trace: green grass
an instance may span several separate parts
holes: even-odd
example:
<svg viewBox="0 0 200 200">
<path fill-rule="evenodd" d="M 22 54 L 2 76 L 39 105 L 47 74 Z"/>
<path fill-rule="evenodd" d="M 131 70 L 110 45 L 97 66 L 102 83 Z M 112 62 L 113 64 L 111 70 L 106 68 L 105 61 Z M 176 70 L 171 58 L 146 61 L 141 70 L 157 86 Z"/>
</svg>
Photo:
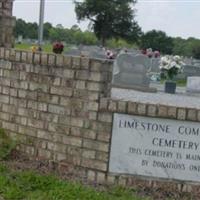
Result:
<svg viewBox="0 0 200 200">
<path fill-rule="evenodd" d="M 78 183 L 74 183 L 61 180 L 51 175 L 41 175 L 35 172 L 29 171 L 22 171 L 24 172 L 16 171 L 12 171 L 7 168 L 1 164 L 0 167 L 0 195 L 6 200 L 148 200 L 143 198 L 135 196 L 133 190 L 124 189 L 119 187 L 117 188 L 111 189 L 106 192 L 102 192 L 98 191 L 91 187 L 84 186 Z"/>
<path fill-rule="evenodd" d="M 17 49 L 24 50 L 31 50 L 31 48 L 33 45 L 25 43 L 21 43 L 23 44 L 15 44 L 15 48 Z M 43 51 L 48 53 L 52 53 L 52 44 L 46 44 L 42 46 Z M 64 49 L 64 51 L 67 51 L 69 48 L 67 45 Z"/>
<path fill-rule="evenodd" d="M 177 86 L 182 87 L 186 87 L 187 80 L 185 79 L 181 79 L 183 80 L 177 80 L 175 81 Z M 164 84 L 165 80 L 161 80 L 160 83 L 163 84 Z"/>
</svg>

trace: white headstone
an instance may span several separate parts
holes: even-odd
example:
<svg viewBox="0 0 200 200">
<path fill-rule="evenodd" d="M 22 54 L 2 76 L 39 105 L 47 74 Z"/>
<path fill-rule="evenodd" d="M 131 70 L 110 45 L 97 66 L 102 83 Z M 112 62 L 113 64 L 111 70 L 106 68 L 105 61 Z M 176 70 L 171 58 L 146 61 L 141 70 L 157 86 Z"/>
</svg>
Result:
<svg viewBox="0 0 200 200">
<path fill-rule="evenodd" d="M 196 76 L 196 77 L 194 76 L 192 77 L 187 77 L 187 83 L 186 90 L 187 92 L 191 92 L 200 93 L 200 76 Z"/>
</svg>

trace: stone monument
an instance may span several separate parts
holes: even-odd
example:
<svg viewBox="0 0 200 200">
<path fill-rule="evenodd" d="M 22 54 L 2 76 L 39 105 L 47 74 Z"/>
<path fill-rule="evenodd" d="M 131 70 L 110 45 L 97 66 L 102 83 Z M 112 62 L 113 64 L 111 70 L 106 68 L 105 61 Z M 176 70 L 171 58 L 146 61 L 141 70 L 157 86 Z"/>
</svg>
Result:
<svg viewBox="0 0 200 200">
<path fill-rule="evenodd" d="M 0 5 L 0 47 L 5 47 L 10 48 L 14 46 L 13 27 L 14 29 L 15 23 L 15 19 L 16 18 L 12 17 L 12 13 L 13 1 L 15 0 L 1 0 Z"/>
<path fill-rule="evenodd" d="M 149 87 L 150 81 L 149 76 L 148 78 L 147 74 L 150 68 L 150 63 L 149 58 L 143 55 L 136 55 L 125 53 L 123 53 L 119 55 L 115 61 L 114 66 L 112 84 L 113 87 L 116 87 L 128 89 L 132 89 L 139 90 L 145 92 L 156 92 L 155 88 L 151 88 Z"/>
</svg>

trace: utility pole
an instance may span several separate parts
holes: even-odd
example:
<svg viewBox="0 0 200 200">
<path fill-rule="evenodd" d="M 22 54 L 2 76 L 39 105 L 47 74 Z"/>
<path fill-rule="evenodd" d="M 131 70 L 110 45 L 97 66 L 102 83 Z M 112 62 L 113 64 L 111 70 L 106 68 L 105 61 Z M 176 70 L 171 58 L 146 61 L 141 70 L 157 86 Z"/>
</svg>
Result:
<svg viewBox="0 0 200 200">
<path fill-rule="evenodd" d="M 40 49 L 41 49 L 43 40 L 43 31 L 44 17 L 45 0 L 40 0 L 40 8 L 39 19 L 39 23 L 38 38 L 38 44 Z"/>
</svg>

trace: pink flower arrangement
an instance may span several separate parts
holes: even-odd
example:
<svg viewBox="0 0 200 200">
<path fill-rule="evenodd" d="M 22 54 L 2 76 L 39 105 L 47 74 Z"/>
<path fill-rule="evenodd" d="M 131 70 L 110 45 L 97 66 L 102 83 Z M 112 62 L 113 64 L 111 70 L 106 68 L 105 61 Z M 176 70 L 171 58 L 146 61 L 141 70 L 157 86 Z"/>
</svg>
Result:
<svg viewBox="0 0 200 200">
<path fill-rule="evenodd" d="M 57 54 L 61 54 L 62 53 L 64 49 L 64 45 L 60 42 L 55 42 L 53 45 L 53 52 Z"/>
<path fill-rule="evenodd" d="M 106 58 L 109 59 L 114 59 L 114 55 L 112 51 L 111 50 L 107 50 L 106 53 Z"/>
</svg>

